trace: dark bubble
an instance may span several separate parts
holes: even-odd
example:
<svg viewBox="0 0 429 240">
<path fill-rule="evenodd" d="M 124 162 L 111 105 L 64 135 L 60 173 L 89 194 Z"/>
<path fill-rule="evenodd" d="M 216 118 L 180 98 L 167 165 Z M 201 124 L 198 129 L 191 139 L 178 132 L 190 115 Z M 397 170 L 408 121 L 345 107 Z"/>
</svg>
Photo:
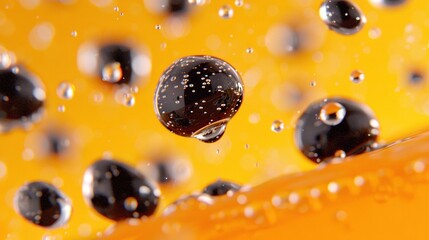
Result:
<svg viewBox="0 0 429 240">
<path fill-rule="evenodd" d="M 189 8 L 189 4 L 188 0 L 168 0 L 167 3 L 167 9 L 169 13 L 176 14 L 182 14 L 187 12 Z"/>
<path fill-rule="evenodd" d="M 54 186 L 44 182 L 31 182 L 21 187 L 15 195 L 15 205 L 19 214 L 29 221 L 40 226 L 53 228 L 62 226 L 69 221 L 71 210 L 71 204 L 67 197 Z"/>
<path fill-rule="evenodd" d="M 233 117 L 238 110 L 242 102 L 243 94 L 243 84 L 240 77 L 235 69 L 225 61 L 211 56 L 189 56 L 180 59 L 171 65 L 163 74 L 158 84 L 155 94 L 155 111 L 162 124 L 171 131 L 178 135 L 189 137 L 194 137 L 205 142 L 213 142 L 218 140 L 223 134 L 225 130 L 227 122 Z"/>
<path fill-rule="evenodd" d="M 227 194 L 230 191 L 234 192 L 239 190 L 241 187 L 240 185 L 230 182 L 222 180 L 217 180 L 217 181 L 210 184 L 203 189 L 203 193 L 207 194 L 211 196 L 218 196 Z"/>
<path fill-rule="evenodd" d="M 140 173 L 135 169 L 123 163 L 111 160 L 99 160 L 90 166 L 85 173 L 83 185 L 83 194 L 86 200 L 97 212 L 110 219 L 117 221 L 129 218 L 139 218 L 143 216 L 149 216 L 153 214 L 157 208 L 160 194 L 159 190 L 153 185 Z"/>
<path fill-rule="evenodd" d="M 341 34 L 348 35 L 354 34 L 360 31 L 366 22 L 366 18 L 358 8 L 358 7 L 349 1 L 345 0 L 325 0 L 322 4 L 319 10 L 319 14 L 323 21 L 327 24 L 330 29 L 336 32 Z"/>
<path fill-rule="evenodd" d="M 116 84 L 128 84 L 132 82 L 134 77 L 133 71 L 132 64 L 133 53 L 131 48 L 127 46 L 119 44 L 108 44 L 100 47 L 99 51 L 98 64 L 98 71 L 99 77 L 103 80 L 108 82 L 112 82 Z M 114 70 L 121 71 L 121 76 L 116 77 L 116 76 L 109 75 L 106 71 L 116 71 Z M 120 69 L 107 69 L 110 68 L 114 68 L 116 65 Z M 109 74 L 115 74 L 114 72 Z"/>
<path fill-rule="evenodd" d="M 13 67 L 6 69 L 0 71 L 0 132 L 8 130 L 17 123 L 21 123 L 30 122 L 38 118 L 44 104 L 45 98 L 45 91 L 38 79 L 33 75 L 26 71 L 23 67 L 13 66 Z"/>
<path fill-rule="evenodd" d="M 409 83 L 412 85 L 419 85 L 423 83 L 424 81 L 424 75 L 420 72 L 415 71 L 410 73 L 409 72 L 408 77 Z"/>
<path fill-rule="evenodd" d="M 379 132 L 379 124 L 371 110 L 365 105 L 343 98 L 329 98 L 311 104 L 303 113 L 298 120 L 295 131 L 295 141 L 298 147 L 305 156 L 316 163 L 335 157 L 342 150 L 347 156 L 357 154 L 366 151 L 377 139 Z M 324 106 L 334 104 L 335 106 L 328 108 L 329 124 L 325 123 L 327 120 L 322 117 Z M 332 117 L 337 117 L 342 119 L 332 119 Z M 337 105 L 342 106 L 336 108 Z"/>
</svg>

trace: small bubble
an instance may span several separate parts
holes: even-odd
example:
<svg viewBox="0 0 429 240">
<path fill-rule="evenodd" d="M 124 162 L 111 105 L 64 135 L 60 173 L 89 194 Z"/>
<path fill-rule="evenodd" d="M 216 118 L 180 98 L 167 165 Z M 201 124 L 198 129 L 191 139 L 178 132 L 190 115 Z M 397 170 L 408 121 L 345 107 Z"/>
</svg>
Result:
<svg viewBox="0 0 429 240">
<path fill-rule="evenodd" d="M 235 0 L 234 4 L 236 5 L 234 6 L 241 7 L 244 5 L 244 1 L 242 0 Z"/>
<path fill-rule="evenodd" d="M 62 82 L 58 85 L 57 90 L 57 94 L 60 98 L 65 99 L 72 99 L 74 95 L 75 87 L 73 84 L 66 82 Z"/>
<path fill-rule="evenodd" d="M 131 212 L 136 210 L 138 206 L 138 201 L 133 197 L 129 197 L 124 200 L 124 205 L 125 209 Z"/>
<path fill-rule="evenodd" d="M 290 192 L 288 199 L 291 204 L 296 204 L 300 201 L 300 197 L 298 193 L 294 192 L 292 192 L 291 194 Z"/>
<path fill-rule="evenodd" d="M 157 24 L 159 25 L 155 25 L 155 29 L 157 30 L 161 30 L 162 26 L 161 28 L 161 25 Z"/>
<path fill-rule="evenodd" d="M 234 12 L 230 5 L 224 5 L 219 9 L 218 14 L 219 16 L 224 19 L 229 19 L 233 17 Z"/>
<path fill-rule="evenodd" d="M 413 169 L 416 173 L 420 173 L 424 172 L 426 167 L 424 162 L 422 161 L 416 161 L 413 165 Z"/>
<path fill-rule="evenodd" d="M 381 29 L 379 28 L 376 27 L 372 28 L 368 31 L 368 35 L 370 39 L 376 39 L 380 37 L 381 35 Z"/>
<path fill-rule="evenodd" d="M 271 130 L 276 133 L 281 133 L 279 132 L 283 131 L 284 127 L 284 123 L 283 122 L 279 120 L 274 120 L 276 121 L 273 121 L 271 126 Z"/>
<path fill-rule="evenodd" d="M 247 48 L 246 51 L 246 53 L 251 54 L 255 51 L 254 50 L 253 48 Z"/>
<path fill-rule="evenodd" d="M 248 218 L 249 218 L 253 217 L 254 213 L 254 209 L 252 207 L 248 206 L 249 207 L 245 207 L 244 212 L 244 216 Z"/>
<path fill-rule="evenodd" d="M 352 71 L 350 75 L 350 79 L 353 83 L 357 83 L 357 84 L 362 82 L 364 80 L 365 76 L 363 72 L 359 70 L 356 70 Z"/>
<path fill-rule="evenodd" d="M 116 6 L 112 9 L 116 12 L 119 12 L 119 8 L 120 7 Z"/>
<path fill-rule="evenodd" d="M 71 36 L 73 37 L 77 37 L 78 36 L 78 32 L 75 30 L 71 32 Z"/>
<path fill-rule="evenodd" d="M 216 149 L 216 154 L 219 155 L 220 153 L 220 149 Z"/>
<path fill-rule="evenodd" d="M 244 195 L 238 195 L 237 200 L 238 203 L 242 205 L 246 204 L 247 202 L 247 197 Z"/>
<path fill-rule="evenodd" d="M 328 102 L 321 108 L 320 113 L 320 120 L 324 123 L 328 125 L 333 126 L 340 124 L 343 120 L 346 114 L 346 110 L 345 110 L 344 106 L 336 102 Z"/>
<path fill-rule="evenodd" d="M 337 150 L 334 155 L 335 157 L 343 159 L 346 157 L 346 152 L 342 150 Z"/>
<path fill-rule="evenodd" d="M 361 176 L 356 176 L 353 181 L 356 186 L 360 187 L 364 185 L 365 183 L 365 179 Z"/>
<path fill-rule="evenodd" d="M 422 84 L 421 83 L 423 82 L 424 78 L 423 74 L 422 74 L 419 72 L 413 72 L 408 75 L 409 82 L 414 85 Z"/>
<path fill-rule="evenodd" d="M 340 210 L 336 212 L 335 216 L 336 220 L 338 220 L 340 222 L 345 222 L 347 219 L 347 213 L 345 211 L 341 210 Z"/>
<path fill-rule="evenodd" d="M 57 107 L 57 111 L 62 113 L 66 111 L 66 107 L 64 105 L 60 105 Z"/>
<path fill-rule="evenodd" d="M 102 80 L 108 82 L 114 83 L 118 82 L 123 79 L 123 74 L 121 64 L 118 62 L 112 62 L 114 63 L 107 64 L 103 67 L 102 72 Z"/>
<path fill-rule="evenodd" d="M 122 104 L 125 106 L 129 107 L 133 107 L 135 104 L 135 98 L 133 94 L 129 93 L 124 93 L 122 100 Z"/>
<path fill-rule="evenodd" d="M 335 182 L 330 182 L 327 187 L 329 192 L 332 193 L 337 193 L 339 189 L 339 185 Z"/>
<path fill-rule="evenodd" d="M 310 84 L 311 87 L 315 87 L 317 84 L 317 82 L 315 81 L 311 81 Z"/>
</svg>

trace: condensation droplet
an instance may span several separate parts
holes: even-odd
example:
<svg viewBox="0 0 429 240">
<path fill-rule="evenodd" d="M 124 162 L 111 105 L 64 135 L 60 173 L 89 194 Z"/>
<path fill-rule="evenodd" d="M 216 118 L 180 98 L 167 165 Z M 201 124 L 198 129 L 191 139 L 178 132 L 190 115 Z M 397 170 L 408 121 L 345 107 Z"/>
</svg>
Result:
<svg viewBox="0 0 429 240">
<path fill-rule="evenodd" d="M 363 72 L 359 70 L 356 70 L 352 71 L 350 75 L 350 79 L 353 83 L 357 83 L 357 84 L 362 82 L 364 80 L 365 76 Z"/>
<path fill-rule="evenodd" d="M 62 82 L 58 85 L 57 90 L 57 94 L 60 98 L 65 99 L 72 99 L 74 95 L 75 90 L 75 86 L 73 84 L 66 82 Z"/>
<path fill-rule="evenodd" d="M 346 110 L 345 110 L 344 106 L 336 102 L 328 102 L 321 108 L 320 113 L 320 120 L 324 123 L 328 125 L 333 126 L 340 124 L 343 120 L 346 114 Z"/>
<path fill-rule="evenodd" d="M 274 120 L 276 121 L 273 121 L 271 126 L 271 130 L 276 133 L 281 133 L 279 132 L 283 131 L 284 127 L 284 123 L 283 122 L 279 120 Z"/>
<path fill-rule="evenodd" d="M 231 6 L 229 5 L 224 5 L 218 10 L 218 14 L 221 18 L 225 19 L 229 19 L 233 17 L 234 12 Z"/>
<path fill-rule="evenodd" d="M 123 75 L 123 74 L 120 62 L 112 62 L 114 63 L 106 64 L 102 69 L 102 80 L 108 82 L 114 83 L 118 82 L 122 79 Z"/>
</svg>

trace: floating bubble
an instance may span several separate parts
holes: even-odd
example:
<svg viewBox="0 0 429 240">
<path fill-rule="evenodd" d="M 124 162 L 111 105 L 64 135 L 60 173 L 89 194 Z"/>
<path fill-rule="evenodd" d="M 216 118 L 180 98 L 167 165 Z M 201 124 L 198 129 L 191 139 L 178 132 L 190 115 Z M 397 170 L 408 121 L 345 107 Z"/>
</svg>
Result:
<svg viewBox="0 0 429 240">
<path fill-rule="evenodd" d="M 346 114 L 346 110 L 345 110 L 344 106 L 339 103 L 335 102 L 328 102 L 321 108 L 319 116 L 320 116 L 320 120 L 324 123 L 328 125 L 333 126 L 337 125 L 342 122 Z"/>
<path fill-rule="evenodd" d="M 229 19 L 233 17 L 234 13 L 234 12 L 231 6 L 229 5 L 224 5 L 218 10 L 218 14 L 221 18 L 225 19 Z"/>
<path fill-rule="evenodd" d="M 353 83 L 357 83 L 357 84 L 362 82 L 365 78 L 365 76 L 363 72 L 359 70 L 353 70 L 350 75 L 350 79 Z"/>
<path fill-rule="evenodd" d="M 57 90 L 57 94 L 60 98 L 68 100 L 73 98 L 75 90 L 75 86 L 73 84 L 66 82 L 62 82 L 58 85 Z"/>
<path fill-rule="evenodd" d="M 235 114 L 238 110 L 241 104 L 243 95 L 243 84 L 240 77 L 235 69 L 223 60 L 209 56 L 189 56 L 180 59 L 171 65 L 162 75 L 157 87 L 155 94 L 155 111 L 159 119 L 164 126 L 176 134 L 187 137 L 193 137 L 205 142 L 213 142 L 219 140 L 224 133 L 227 123 Z"/>
<path fill-rule="evenodd" d="M 284 127 L 284 125 L 283 121 L 278 120 L 274 120 L 276 121 L 273 121 L 271 126 L 271 130 L 276 133 L 281 133 L 279 132 L 283 131 Z"/>
<path fill-rule="evenodd" d="M 72 206 L 70 200 L 62 192 L 52 185 L 44 182 L 31 182 L 21 187 L 16 194 L 14 203 L 15 207 L 19 214 L 29 221 L 35 224 L 43 227 L 54 228 L 60 227 L 66 224 L 70 218 Z"/>
<path fill-rule="evenodd" d="M 360 31 L 366 22 L 366 18 L 359 9 L 359 8 L 350 1 L 346 0 L 325 0 L 322 4 L 319 10 L 319 14 L 321 18 L 330 29 L 338 33 L 345 35 L 349 35 L 354 34 Z"/>
</svg>

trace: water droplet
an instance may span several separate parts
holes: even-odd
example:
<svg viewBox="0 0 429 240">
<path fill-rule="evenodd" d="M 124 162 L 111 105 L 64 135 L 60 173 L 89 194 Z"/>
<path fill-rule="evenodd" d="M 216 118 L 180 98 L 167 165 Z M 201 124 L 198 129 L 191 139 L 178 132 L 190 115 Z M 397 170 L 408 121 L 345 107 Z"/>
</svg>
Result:
<svg viewBox="0 0 429 240">
<path fill-rule="evenodd" d="M 60 227 L 67 223 L 70 217 L 72 208 L 71 203 L 67 197 L 62 192 L 52 185 L 44 182 L 31 182 L 21 187 L 16 194 L 14 201 L 15 207 L 19 214 L 29 221 L 39 226 L 53 228 Z"/>
<path fill-rule="evenodd" d="M 219 196 L 227 194 L 231 192 L 232 193 L 237 191 L 240 190 L 241 186 L 237 184 L 230 182 L 222 180 L 217 180 L 217 181 L 210 184 L 204 188 L 202 192 L 211 196 Z"/>
<path fill-rule="evenodd" d="M 241 205 L 243 205 L 247 203 L 247 197 L 244 195 L 238 195 L 236 201 L 237 199 L 237 202 Z"/>
<path fill-rule="evenodd" d="M 155 29 L 157 30 L 161 30 L 162 26 L 161 28 L 161 25 L 157 24 L 156 26 L 155 24 Z"/>
<path fill-rule="evenodd" d="M 340 124 L 343 120 L 346 114 L 346 111 L 344 107 L 340 103 L 334 102 L 328 102 L 321 108 L 320 113 L 320 120 L 324 123 L 328 125 L 333 126 Z"/>
<path fill-rule="evenodd" d="M 356 176 L 353 181 L 356 186 L 359 187 L 363 186 L 365 183 L 365 179 L 361 176 Z"/>
<path fill-rule="evenodd" d="M 319 14 L 321 18 L 328 26 L 332 30 L 338 33 L 346 35 L 350 35 L 359 32 L 362 28 L 366 21 L 366 17 L 362 13 L 356 5 L 347 0 L 325 0 L 322 4 L 319 10 Z"/>
<path fill-rule="evenodd" d="M 300 201 L 300 197 L 298 193 L 294 192 L 291 192 L 288 197 L 288 201 L 292 204 L 296 204 Z"/>
<path fill-rule="evenodd" d="M 253 48 L 247 48 L 246 51 L 246 53 L 251 54 L 255 51 L 254 50 Z"/>
<path fill-rule="evenodd" d="M 315 87 L 317 84 L 317 82 L 315 81 L 311 81 L 310 84 L 311 87 Z"/>
<path fill-rule="evenodd" d="M 221 18 L 225 19 L 229 19 L 233 17 L 234 12 L 231 6 L 229 5 L 224 5 L 218 10 L 218 14 Z"/>
<path fill-rule="evenodd" d="M 365 76 L 363 72 L 359 70 L 353 70 L 350 75 L 350 79 L 352 82 L 357 84 L 362 82 L 364 80 Z"/>
<path fill-rule="evenodd" d="M 271 125 L 271 130 L 276 133 L 280 133 L 284 129 L 284 125 L 283 121 L 279 120 L 274 120 Z"/>
<path fill-rule="evenodd" d="M 244 208 L 244 216 L 248 218 L 250 218 L 254 216 L 254 211 L 253 207 L 248 206 Z"/>
<path fill-rule="evenodd" d="M 122 65 L 118 62 L 114 62 L 105 65 L 102 70 L 102 80 L 107 82 L 116 83 L 122 80 L 123 74 L 121 66 Z"/>
<path fill-rule="evenodd" d="M 68 100 L 68 99 L 72 99 L 74 95 L 75 90 L 75 86 L 73 84 L 66 82 L 62 82 L 58 85 L 57 90 L 57 94 L 60 98 Z"/>
<path fill-rule="evenodd" d="M 408 79 L 410 84 L 415 85 L 419 85 L 424 82 L 424 77 L 422 73 L 415 71 L 408 74 Z"/>
</svg>

